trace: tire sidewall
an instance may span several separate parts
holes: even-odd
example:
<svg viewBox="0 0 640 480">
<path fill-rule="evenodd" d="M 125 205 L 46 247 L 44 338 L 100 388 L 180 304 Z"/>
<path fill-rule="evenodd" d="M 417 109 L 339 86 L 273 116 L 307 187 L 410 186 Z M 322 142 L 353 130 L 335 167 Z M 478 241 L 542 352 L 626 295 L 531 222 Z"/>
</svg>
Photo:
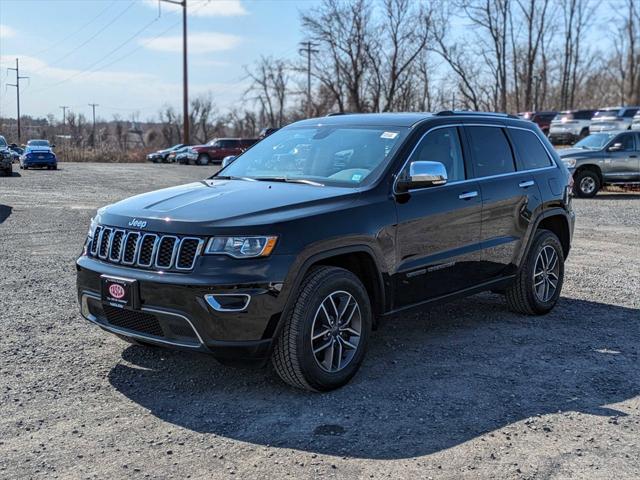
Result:
<svg viewBox="0 0 640 480">
<path fill-rule="evenodd" d="M 302 306 L 302 311 L 294 312 L 300 315 L 301 325 L 299 330 L 303 333 L 297 337 L 297 349 L 301 368 L 304 375 L 310 385 L 317 390 L 329 390 L 346 384 L 357 372 L 364 358 L 371 330 L 372 316 L 370 301 L 365 288 L 357 278 L 351 272 L 346 271 L 337 273 L 325 281 L 314 291 L 306 305 Z M 339 290 L 343 290 L 349 293 L 355 298 L 359 305 L 362 318 L 362 330 L 357 352 L 349 364 L 339 372 L 327 372 L 318 365 L 312 352 L 311 339 L 311 331 L 315 314 L 321 304 L 329 294 Z"/>
<path fill-rule="evenodd" d="M 564 256 L 561 244 L 556 235 L 549 231 L 545 230 L 538 235 L 527 258 L 526 285 L 526 289 L 530 304 L 536 313 L 547 313 L 555 306 L 560 296 L 564 280 Z M 535 266 L 539 252 L 546 246 L 552 246 L 558 256 L 558 261 L 560 262 L 557 286 L 553 296 L 549 301 L 545 302 L 540 301 L 535 293 L 533 276 L 535 272 Z"/>
<path fill-rule="evenodd" d="M 210 164 L 209 157 L 207 154 L 200 154 L 197 159 L 196 162 L 196 164 L 202 166 Z"/>
</svg>

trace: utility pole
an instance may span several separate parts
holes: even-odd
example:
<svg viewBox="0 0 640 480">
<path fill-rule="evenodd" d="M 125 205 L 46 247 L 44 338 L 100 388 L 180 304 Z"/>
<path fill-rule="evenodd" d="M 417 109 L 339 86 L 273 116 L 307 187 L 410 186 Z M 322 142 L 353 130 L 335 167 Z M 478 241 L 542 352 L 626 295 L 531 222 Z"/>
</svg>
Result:
<svg viewBox="0 0 640 480">
<path fill-rule="evenodd" d="M 183 142 L 186 146 L 190 144 L 189 104 L 188 95 L 188 73 L 187 50 L 187 0 L 159 0 L 159 2 L 164 2 L 182 6 L 183 28 Z"/>
<path fill-rule="evenodd" d="M 62 119 L 62 123 L 63 127 L 65 126 L 66 122 L 66 110 L 70 108 L 69 106 L 59 106 L 60 110 L 61 108 L 63 112 Z"/>
<path fill-rule="evenodd" d="M 96 124 L 95 109 L 100 105 L 95 103 L 90 103 L 89 106 L 92 107 L 92 118 L 93 122 L 92 133 L 92 147 L 95 148 L 95 130 Z"/>
<path fill-rule="evenodd" d="M 299 52 L 307 55 L 307 106 L 306 110 L 307 117 L 310 117 L 312 113 L 311 110 L 312 106 L 311 95 L 311 57 L 313 53 L 318 53 L 318 50 L 314 48 L 318 45 L 310 41 L 305 42 L 301 42 L 302 48 L 299 49 Z"/>
<path fill-rule="evenodd" d="M 20 109 L 20 80 L 30 78 L 28 77 L 19 75 L 19 61 L 16 57 L 16 68 L 9 68 L 6 70 L 14 70 L 16 73 L 16 84 L 7 84 L 7 86 L 12 86 L 16 88 L 17 108 L 17 132 L 18 142 L 20 145 L 21 139 L 21 132 Z"/>
</svg>

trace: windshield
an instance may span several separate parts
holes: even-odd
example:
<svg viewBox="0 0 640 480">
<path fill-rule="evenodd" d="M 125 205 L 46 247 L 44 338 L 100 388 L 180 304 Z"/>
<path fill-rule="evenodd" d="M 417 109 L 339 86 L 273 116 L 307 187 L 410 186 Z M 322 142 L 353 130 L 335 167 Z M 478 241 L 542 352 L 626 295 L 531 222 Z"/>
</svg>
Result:
<svg viewBox="0 0 640 480">
<path fill-rule="evenodd" d="M 579 148 L 593 150 L 598 150 L 603 148 L 615 134 L 613 133 L 597 133 L 588 136 L 575 144 L 575 148 Z"/>
<path fill-rule="evenodd" d="M 573 114 L 569 112 L 561 112 L 556 115 L 553 120 L 555 122 L 564 122 L 573 120 L 574 118 Z"/>
<path fill-rule="evenodd" d="M 49 147 L 49 142 L 46 140 L 32 140 L 28 142 L 28 146 L 34 147 L 32 146 L 45 147 Z"/>
<path fill-rule="evenodd" d="M 607 109 L 605 110 L 599 110 L 595 113 L 593 117 L 594 119 L 598 118 L 607 117 L 617 117 L 620 111 L 619 109 Z"/>
<path fill-rule="evenodd" d="M 261 180 L 295 181 L 321 185 L 356 187 L 375 172 L 382 170 L 405 136 L 407 129 L 399 127 L 358 127 L 336 126 L 316 126 L 312 127 L 291 127 L 280 130 L 261 141 L 220 172 L 221 177 L 240 177 Z"/>
</svg>

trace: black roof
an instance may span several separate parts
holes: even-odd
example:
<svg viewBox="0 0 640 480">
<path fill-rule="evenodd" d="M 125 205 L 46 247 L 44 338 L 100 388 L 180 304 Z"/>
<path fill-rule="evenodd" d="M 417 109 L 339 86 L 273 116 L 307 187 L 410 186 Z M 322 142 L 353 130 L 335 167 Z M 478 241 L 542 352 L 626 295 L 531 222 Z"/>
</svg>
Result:
<svg viewBox="0 0 640 480">
<path fill-rule="evenodd" d="M 483 119 L 492 120 L 509 120 L 517 122 L 522 122 L 518 117 L 508 114 L 485 112 L 457 111 L 443 111 L 438 113 L 418 112 L 378 113 L 357 113 L 331 114 L 327 116 L 308 119 L 296 122 L 292 125 L 301 126 L 307 126 L 330 125 L 334 126 L 347 125 L 381 126 L 411 127 L 427 120 L 443 119 L 448 117 L 452 117 L 479 120 Z"/>
</svg>

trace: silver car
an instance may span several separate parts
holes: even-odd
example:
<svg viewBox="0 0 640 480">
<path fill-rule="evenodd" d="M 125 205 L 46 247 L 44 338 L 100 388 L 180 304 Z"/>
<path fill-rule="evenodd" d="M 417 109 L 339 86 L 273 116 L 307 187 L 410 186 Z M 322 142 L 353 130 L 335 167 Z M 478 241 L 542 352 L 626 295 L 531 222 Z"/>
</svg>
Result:
<svg viewBox="0 0 640 480">
<path fill-rule="evenodd" d="M 600 109 L 593 116 L 589 129 L 590 133 L 609 131 L 625 130 L 631 127 L 633 119 L 640 107 L 634 106 L 629 106 L 625 107 L 613 107 Z"/>
</svg>

